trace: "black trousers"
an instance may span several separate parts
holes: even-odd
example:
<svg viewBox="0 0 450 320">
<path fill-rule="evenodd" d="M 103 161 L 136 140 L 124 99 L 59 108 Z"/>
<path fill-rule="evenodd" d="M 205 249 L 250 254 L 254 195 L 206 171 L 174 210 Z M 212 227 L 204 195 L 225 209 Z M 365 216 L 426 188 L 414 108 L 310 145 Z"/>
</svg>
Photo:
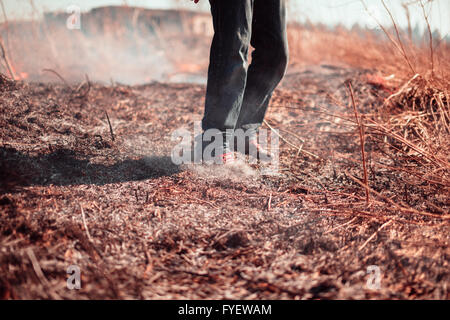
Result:
<svg viewBox="0 0 450 320">
<path fill-rule="evenodd" d="M 205 111 L 204 117 L 202 122 L 203 130 L 214 129 L 225 131 L 231 129 L 257 130 L 263 122 L 273 91 L 284 76 L 288 61 L 288 48 L 286 26 L 286 0 L 210 0 L 211 9 L 215 34 L 212 43 L 210 55 Z M 248 66 L 248 55 L 250 44 L 254 47 L 251 65 Z"/>
</svg>

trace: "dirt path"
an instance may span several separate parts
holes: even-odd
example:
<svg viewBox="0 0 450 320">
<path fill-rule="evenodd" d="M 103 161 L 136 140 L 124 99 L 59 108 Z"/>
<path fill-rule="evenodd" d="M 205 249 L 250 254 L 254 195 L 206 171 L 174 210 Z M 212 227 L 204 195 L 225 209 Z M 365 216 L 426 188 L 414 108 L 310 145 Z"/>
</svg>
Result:
<svg viewBox="0 0 450 320">
<path fill-rule="evenodd" d="M 367 72 L 322 65 L 287 75 L 281 89 L 276 92 L 267 120 L 289 143 L 281 142 L 281 176 L 263 176 L 258 166 L 242 165 L 232 170 L 173 165 L 170 158 L 172 131 L 184 127 L 192 129 L 193 122 L 200 119 L 204 100 L 204 86 L 183 84 L 158 84 L 107 87 L 86 84 L 69 88 L 59 85 L 2 83 L 0 126 L 0 293 L 1 297 L 30 298 L 258 299 L 329 298 L 353 299 L 364 298 L 449 298 L 449 260 L 448 187 L 437 184 L 416 184 L 414 176 L 386 168 L 408 162 L 400 156 L 394 158 L 372 135 L 367 141 L 370 185 L 375 195 L 370 206 L 365 203 L 364 189 L 354 180 L 362 177 L 359 138 L 349 116 L 345 80 L 352 79 L 360 111 L 369 117 L 387 94 L 382 87 L 369 84 Z M 82 290 L 66 289 L 67 269 L 71 265 L 79 265 L 82 275 Z M 371 265 L 380 269 L 380 287 L 372 291 L 370 274 L 366 272 Z M 105 111 L 109 114 L 115 137 L 112 142 Z M 385 198 L 414 211 L 400 210 Z M 300 152 L 292 144 L 303 148 L 308 153 Z"/>
</svg>

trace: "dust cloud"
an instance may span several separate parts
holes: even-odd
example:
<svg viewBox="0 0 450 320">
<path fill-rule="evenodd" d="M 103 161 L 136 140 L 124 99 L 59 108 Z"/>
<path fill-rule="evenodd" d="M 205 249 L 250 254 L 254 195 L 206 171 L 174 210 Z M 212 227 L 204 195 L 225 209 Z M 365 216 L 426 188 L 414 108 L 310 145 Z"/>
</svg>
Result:
<svg viewBox="0 0 450 320">
<path fill-rule="evenodd" d="M 47 82 L 60 81 L 55 73 L 42 71 L 48 69 L 55 71 L 68 83 L 77 83 L 84 80 L 88 76 L 90 80 L 102 83 L 120 83 L 130 85 L 146 83 L 154 81 L 169 82 L 187 82 L 204 83 L 206 78 L 207 55 L 198 53 L 207 52 L 210 40 L 209 19 L 206 14 L 171 10 L 154 10 L 121 6 L 113 6 L 93 9 L 78 16 L 65 13 L 46 13 L 41 20 L 11 21 L 0 25 L 0 33 L 16 79 Z M 6 68 L 1 65 L 0 72 L 7 74 Z M 193 55 L 187 55 L 188 49 Z"/>
</svg>

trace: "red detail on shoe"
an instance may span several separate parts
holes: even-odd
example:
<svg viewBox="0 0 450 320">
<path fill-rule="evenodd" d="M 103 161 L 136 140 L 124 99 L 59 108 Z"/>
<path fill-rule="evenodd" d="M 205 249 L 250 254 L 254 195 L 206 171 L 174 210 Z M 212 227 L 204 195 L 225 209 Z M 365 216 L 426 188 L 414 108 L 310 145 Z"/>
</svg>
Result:
<svg viewBox="0 0 450 320">
<path fill-rule="evenodd" d="M 231 163 L 233 163 L 235 160 L 234 153 L 232 152 L 228 153 L 226 153 L 222 155 L 222 159 L 224 164 Z"/>
</svg>

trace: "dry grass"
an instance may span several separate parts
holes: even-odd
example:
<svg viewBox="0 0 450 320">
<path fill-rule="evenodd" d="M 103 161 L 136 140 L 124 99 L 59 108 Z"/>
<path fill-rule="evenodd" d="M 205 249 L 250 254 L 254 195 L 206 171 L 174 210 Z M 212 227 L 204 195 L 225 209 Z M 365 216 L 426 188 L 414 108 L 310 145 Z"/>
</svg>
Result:
<svg viewBox="0 0 450 320">
<path fill-rule="evenodd" d="M 86 80 L 77 85 L 65 64 L 46 66 L 61 84 L 13 82 L 1 76 L 0 153 L 0 298 L 37 298 L 238 299 L 301 299 L 334 298 L 449 299 L 449 190 L 450 186 L 449 149 L 449 46 L 442 42 L 430 55 L 428 44 L 414 46 L 406 42 L 399 46 L 396 31 L 387 39 L 373 33 L 291 25 L 289 32 L 291 51 L 291 68 L 280 89 L 276 91 L 266 122 L 269 127 L 281 129 L 280 160 L 282 175 L 278 177 L 259 175 L 259 166 L 247 167 L 237 172 L 178 167 L 170 163 L 170 132 L 201 118 L 205 86 L 191 84 L 103 85 Z M 158 28 L 153 45 L 164 52 L 164 57 L 178 71 L 195 74 L 206 72 L 208 37 L 184 36 Z M 65 286 L 67 265 L 79 265 L 83 273 L 83 290 L 70 292 Z M 368 265 L 379 265 L 383 274 L 382 287 L 378 292 L 365 288 Z M 127 39 L 123 29 L 105 23 L 105 38 L 124 40 L 126 49 L 145 39 Z M 19 72 L 26 72 L 25 65 L 36 66 L 26 58 L 26 52 L 12 50 L 10 57 Z M 52 34 L 60 32 L 68 48 L 80 41 L 90 41 L 83 53 L 88 53 L 95 39 L 69 38 L 63 31 L 49 29 Z M 51 51 L 51 42 L 35 51 L 38 60 Z M 106 64 L 87 69 L 100 75 L 111 66 Z M 16 49 L 27 42 L 25 37 L 10 40 Z M 57 56 L 72 54 L 55 44 Z M 191 55 L 178 54 L 195 45 Z M 353 100 L 347 88 L 348 79 L 352 83 Z M 114 55 L 106 55 L 104 61 L 114 61 Z"/>
<path fill-rule="evenodd" d="M 354 67 L 372 71 L 368 76 L 368 82 L 385 92 L 389 93 L 382 104 L 370 111 L 370 115 L 364 118 L 365 134 L 381 140 L 406 156 L 415 157 L 415 161 L 420 161 L 423 166 L 429 166 L 429 173 L 415 173 L 427 177 L 439 171 L 440 178 L 435 179 L 448 188 L 450 181 L 450 129 L 450 43 L 441 39 L 433 39 L 429 22 L 423 3 L 418 1 L 424 12 L 424 20 L 428 26 L 428 31 L 421 43 L 413 43 L 411 36 L 399 29 L 388 8 L 383 1 L 385 8 L 392 18 L 392 27 L 380 26 L 381 31 L 377 33 L 357 28 L 351 31 L 339 28 L 331 30 L 325 27 L 292 25 L 289 31 L 292 64 L 299 66 L 324 63 Z M 349 115 L 338 115 L 347 119 L 352 117 Z"/>
</svg>

